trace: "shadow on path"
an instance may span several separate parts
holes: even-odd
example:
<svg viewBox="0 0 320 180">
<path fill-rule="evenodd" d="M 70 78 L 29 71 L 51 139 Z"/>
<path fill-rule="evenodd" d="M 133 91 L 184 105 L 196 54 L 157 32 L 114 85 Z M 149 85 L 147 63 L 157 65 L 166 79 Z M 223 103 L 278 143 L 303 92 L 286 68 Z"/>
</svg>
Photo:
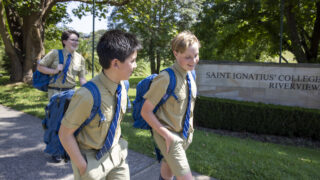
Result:
<svg viewBox="0 0 320 180">
<path fill-rule="evenodd" d="M 0 105 L 0 180 L 49 180 L 53 179 L 68 180 L 73 180 L 73 175 L 70 162 L 53 163 L 50 156 L 44 153 L 45 145 L 43 142 L 43 131 L 41 123 L 41 119 L 35 117 L 21 112 L 13 110 L 4 106 Z M 129 164 L 131 180 L 158 180 L 160 168 L 160 166 L 155 159 L 151 158 L 139 153 L 130 150 L 127 159 Z M 194 173 L 195 179 L 201 180 L 214 179 Z"/>
</svg>

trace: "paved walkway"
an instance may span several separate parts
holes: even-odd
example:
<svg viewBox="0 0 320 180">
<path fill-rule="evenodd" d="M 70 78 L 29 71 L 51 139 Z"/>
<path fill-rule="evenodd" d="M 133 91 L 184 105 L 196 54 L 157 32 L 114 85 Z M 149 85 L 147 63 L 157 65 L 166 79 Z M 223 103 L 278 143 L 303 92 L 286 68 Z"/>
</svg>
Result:
<svg viewBox="0 0 320 180">
<path fill-rule="evenodd" d="M 54 163 L 50 162 L 51 158 L 43 152 L 45 145 L 43 142 L 43 132 L 41 124 L 41 119 L 35 117 L 0 105 L 0 180 L 50 180 L 54 179 L 65 180 L 73 180 L 73 175 L 70 163 Z M 158 180 L 160 168 L 159 163 L 154 159 L 139 153 L 129 150 L 128 160 L 130 169 L 130 175 L 132 180 Z M 214 180 L 214 178 L 207 177 L 193 172 L 193 175 L 196 180 Z"/>
</svg>

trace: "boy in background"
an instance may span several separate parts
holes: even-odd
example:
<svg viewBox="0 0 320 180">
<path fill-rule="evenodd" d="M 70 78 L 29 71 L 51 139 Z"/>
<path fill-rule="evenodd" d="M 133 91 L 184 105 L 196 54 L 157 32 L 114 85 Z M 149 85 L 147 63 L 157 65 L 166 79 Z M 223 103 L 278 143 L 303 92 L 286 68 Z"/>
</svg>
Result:
<svg viewBox="0 0 320 180">
<path fill-rule="evenodd" d="M 176 79 L 176 86 L 174 92 L 178 99 L 177 101 L 172 95 L 164 104 L 162 104 L 154 115 L 153 111 L 154 109 L 166 92 L 170 81 L 170 76 L 166 71 L 162 71 L 153 81 L 148 92 L 144 95 L 145 101 L 141 111 L 142 116 L 152 128 L 154 139 L 164 157 L 161 163 L 160 180 L 164 179 L 168 180 L 173 178 L 173 174 L 178 179 L 189 180 L 193 178 L 185 152 L 192 141 L 193 133 L 193 112 L 197 90 L 195 81 L 190 71 L 194 70 L 195 67 L 199 60 L 199 52 L 200 44 L 196 36 L 188 31 L 184 31 L 176 36 L 171 43 L 173 53 L 177 61 L 169 68 L 173 69 Z"/>
<path fill-rule="evenodd" d="M 59 55 L 58 50 L 54 50 L 50 51 L 47 55 L 40 60 L 37 66 L 37 70 L 45 74 L 53 75 L 58 73 L 60 77 L 53 83 L 49 84 L 48 91 L 48 97 L 49 101 L 54 94 L 64 91 L 72 89 L 76 86 L 76 75 L 79 79 L 80 85 L 86 84 L 85 73 L 85 60 L 80 54 L 76 52 L 79 44 L 79 35 L 77 31 L 72 30 L 68 30 L 63 32 L 61 36 L 61 40 L 63 47 L 62 51 L 63 53 L 64 63 L 59 65 Z M 67 67 L 65 72 L 62 71 Z"/>
<path fill-rule="evenodd" d="M 75 88 L 76 84 L 76 76 L 78 76 L 80 85 L 86 84 L 85 73 L 85 59 L 80 54 L 76 52 L 79 44 L 79 35 L 77 31 L 71 30 L 67 30 L 62 33 L 61 38 L 61 42 L 63 46 L 62 53 L 63 60 L 63 64 L 59 64 L 59 54 L 58 50 L 52 50 L 38 62 L 37 66 L 37 70 L 45 74 L 52 75 L 58 74 L 58 79 L 54 82 L 49 84 L 48 89 L 48 100 L 50 101 L 51 97 L 56 94 L 65 91 Z M 53 162 L 57 163 L 61 161 L 63 157 L 57 156 L 52 156 Z"/>
<path fill-rule="evenodd" d="M 91 80 L 99 89 L 101 96 L 101 111 L 107 120 L 100 120 L 99 114 L 87 125 L 86 125 L 75 138 L 74 133 L 79 127 L 90 115 L 93 104 L 93 98 L 89 90 L 83 87 L 76 91 L 72 98 L 69 106 L 61 123 L 59 134 L 60 139 L 62 144 L 70 157 L 75 179 L 88 179 L 92 180 L 99 179 L 121 179 L 126 180 L 130 179 L 128 164 L 126 160 L 127 152 L 127 142 L 121 138 L 121 130 L 120 123 L 126 110 L 127 102 L 127 94 L 123 80 L 128 80 L 136 66 L 137 51 L 142 47 L 134 35 L 117 30 L 112 30 L 105 33 L 100 39 L 97 46 L 97 51 L 99 58 L 99 62 L 103 69 L 101 73 Z"/>
</svg>

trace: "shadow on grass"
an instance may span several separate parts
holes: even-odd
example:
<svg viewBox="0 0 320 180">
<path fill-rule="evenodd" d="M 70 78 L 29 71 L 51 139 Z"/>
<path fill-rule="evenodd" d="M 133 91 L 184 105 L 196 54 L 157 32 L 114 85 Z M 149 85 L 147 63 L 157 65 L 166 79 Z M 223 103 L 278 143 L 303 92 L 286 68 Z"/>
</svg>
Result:
<svg viewBox="0 0 320 180">
<path fill-rule="evenodd" d="M 0 85 L 5 85 L 9 83 L 10 83 L 10 77 L 8 76 L 4 76 L 0 77 Z"/>
<path fill-rule="evenodd" d="M 40 118 L 44 118 L 44 109 L 48 102 L 46 94 L 35 89 L 28 85 L 24 84 L 14 85 L 16 84 L 10 84 L 6 86 L 5 85 L 6 90 L 0 91 L 0 104 L 10 107 L 14 109 L 22 111 Z"/>
</svg>

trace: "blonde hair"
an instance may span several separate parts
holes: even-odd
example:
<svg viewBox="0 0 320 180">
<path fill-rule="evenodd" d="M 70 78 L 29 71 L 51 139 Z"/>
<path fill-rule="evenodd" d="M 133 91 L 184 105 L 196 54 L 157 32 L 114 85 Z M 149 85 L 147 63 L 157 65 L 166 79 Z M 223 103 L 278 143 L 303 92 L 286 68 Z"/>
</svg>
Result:
<svg viewBox="0 0 320 180">
<path fill-rule="evenodd" d="M 172 50 L 178 52 L 182 53 L 189 47 L 196 43 L 199 45 L 199 49 L 200 47 L 200 43 L 196 36 L 189 31 L 184 31 L 180 33 L 171 41 L 171 46 Z"/>
</svg>

